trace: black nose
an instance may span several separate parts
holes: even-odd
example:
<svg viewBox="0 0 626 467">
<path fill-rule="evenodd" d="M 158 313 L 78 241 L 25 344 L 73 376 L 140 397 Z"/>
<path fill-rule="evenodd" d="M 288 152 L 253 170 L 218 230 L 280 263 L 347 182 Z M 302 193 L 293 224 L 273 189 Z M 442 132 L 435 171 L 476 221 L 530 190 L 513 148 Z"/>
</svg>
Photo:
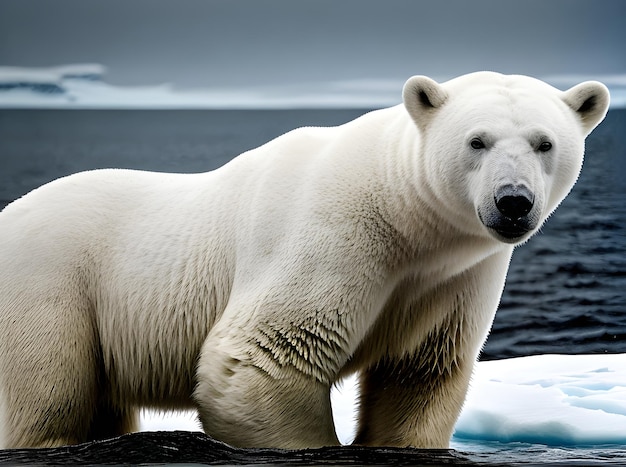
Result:
<svg viewBox="0 0 626 467">
<path fill-rule="evenodd" d="M 513 185 L 505 185 L 498 190 L 495 195 L 495 203 L 498 210 L 506 217 L 513 220 L 522 218 L 530 212 L 534 203 L 534 195 L 529 189 L 522 185 L 517 186 Z"/>
</svg>

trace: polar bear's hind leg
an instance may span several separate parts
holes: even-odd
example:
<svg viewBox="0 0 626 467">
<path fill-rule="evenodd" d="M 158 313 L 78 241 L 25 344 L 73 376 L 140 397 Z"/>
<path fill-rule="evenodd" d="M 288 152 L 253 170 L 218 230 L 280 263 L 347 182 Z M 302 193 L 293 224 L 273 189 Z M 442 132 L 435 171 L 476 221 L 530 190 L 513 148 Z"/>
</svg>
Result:
<svg viewBox="0 0 626 467">
<path fill-rule="evenodd" d="M 15 299 L 4 302 L 0 326 L 10 322 L 13 333 L 0 333 L 0 428 L 2 448 L 21 447 L 49 447 L 83 442 L 107 435 L 118 435 L 133 427 L 131 415 L 119 410 L 103 409 L 98 407 L 109 407 L 109 397 L 97 332 L 92 311 L 76 294 L 70 299 L 64 298 L 72 295 L 49 292 L 44 299 L 38 297 L 30 302 L 24 299 L 26 293 L 20 293 Z"/>
</svg>

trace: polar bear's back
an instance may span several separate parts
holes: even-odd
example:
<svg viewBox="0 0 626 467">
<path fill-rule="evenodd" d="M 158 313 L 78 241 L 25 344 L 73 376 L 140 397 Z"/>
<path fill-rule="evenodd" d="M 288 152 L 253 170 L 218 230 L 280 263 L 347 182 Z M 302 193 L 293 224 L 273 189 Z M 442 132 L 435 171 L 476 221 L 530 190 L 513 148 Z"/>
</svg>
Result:
<svg viewBox="0 0 626 467">
<path fill-rule="evenodd" d="M 59 179 L 40 187 L 6 207 L 0 214 L 0 237 L 4 240 L 0 245 L 0 264 L 8 261 L 23 262 L 30 258 L 41 267 L 59 267 L 69 261 L 79 261 L 87 255 L 97 263 L 102 264 L 99 260 L 112 253 L 112 248 L 120 247 L 120 239 L 129 235 L 140 227 L 151 229 L 145 232 L 143 243 L 164 232 L 172 225 L 181 223 L 189 206 L 188 198 L 197 196 L 198 188 L 201 184 L 200 175 L 166 174 L 128 170 L 107 169 L 84 172 Z M 132 243 L 126 245 L 127 253 L 139 246 Z"/>
</svg>

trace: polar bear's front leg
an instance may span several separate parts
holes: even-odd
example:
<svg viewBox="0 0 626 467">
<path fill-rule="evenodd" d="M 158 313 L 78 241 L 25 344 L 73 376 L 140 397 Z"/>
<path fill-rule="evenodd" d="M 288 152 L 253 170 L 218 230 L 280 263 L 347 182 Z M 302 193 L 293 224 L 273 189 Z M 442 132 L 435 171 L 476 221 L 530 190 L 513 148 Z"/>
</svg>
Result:
<svg viewBox="0 0 626 467">
<path fill-rule="evenodd" d="M 396 349 L 396 353 L 381 356 L 361 373 L 359 421 L 355 444 L 367 445 L 430 448 L 448 448 L 450 439 L 465 398 L 475 361 L 492 322 L 502 291 L 510 257 L 510 251 L 503 251 L 484 260 L 470 269 L 435 288 L 410 306 L 418 328 L 430 319 L 437 323 L 414 348 Z"/>
<path fill-rule="evenodd" d="M 354 445 L 388 446 L 447 449 L 457 419 L 462 407 L 472 370 L 473 361 L 465 361 L 446 370 L 431 367 L 408 358 L 382 361 L 362 374 L 360 382 L 361 392 L 359 425 Z"/>
<path fill-rule="evenodd" d="M 198 367 L 195 397 L 204 431 L 212 437 L 238 447 L 274 447 L 291 449 L 335 445 L 339 444 L 334 428 L 330 398 L 330 381 L 323 375 L 324 371 L 312 372 L 315 359 L 301 360 L 301 354 L 307 352 L 297 334 L 289 336 L 285 329 L 275 331 L 276 335 L 270 335 L 268 328 L 259 330 L 259 325 L 247 325 L 243 329 L 225 319 L 211 332 L 204 345 Z M 314 348 L 316 336 L 307 333 L 308 343 Z M 291 357 L 281 352 L 285 350 L 284 345 L 293 346 Z"/>
</svg>

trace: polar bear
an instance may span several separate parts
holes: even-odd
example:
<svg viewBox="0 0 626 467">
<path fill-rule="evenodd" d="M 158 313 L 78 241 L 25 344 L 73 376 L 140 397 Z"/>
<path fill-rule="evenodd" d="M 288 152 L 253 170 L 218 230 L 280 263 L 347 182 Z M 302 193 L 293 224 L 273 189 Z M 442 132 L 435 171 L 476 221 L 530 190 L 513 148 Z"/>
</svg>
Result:
<svg viewBox="0 0 626 467">
<path fill-rule="evenodd" d="M 514 246 L 528 240 L 570 191 L 581 169 L 585 138 L 604 117 L 610 100 L 607 89 L 599 82 L 585 82 L 563 92 L 533 78 L 478 72 L 440 84 L 425 76 L 410 77 L 403 89 L 403 105 L 375 111 L 335 128 L 300 128 L 241 155 L 215 171 L 199 174 L 169 174 L 124 170 L 102 170 L 79 173 L 45 185 L 6 207 L 0 215 L 0 423 L 3 447 L 54 446 L 113 436 L 135 430 L 139 406 L 168 409 L 197 408 L 205 433 L 236 446 L 298 448 L 338 444 L 331 413 L 330 387 L 349 373 L 359 372 L 361 389 L 356 444 L 446 448 L 463 403 L 473 367 L 494 318 Z"/>
</svg>

